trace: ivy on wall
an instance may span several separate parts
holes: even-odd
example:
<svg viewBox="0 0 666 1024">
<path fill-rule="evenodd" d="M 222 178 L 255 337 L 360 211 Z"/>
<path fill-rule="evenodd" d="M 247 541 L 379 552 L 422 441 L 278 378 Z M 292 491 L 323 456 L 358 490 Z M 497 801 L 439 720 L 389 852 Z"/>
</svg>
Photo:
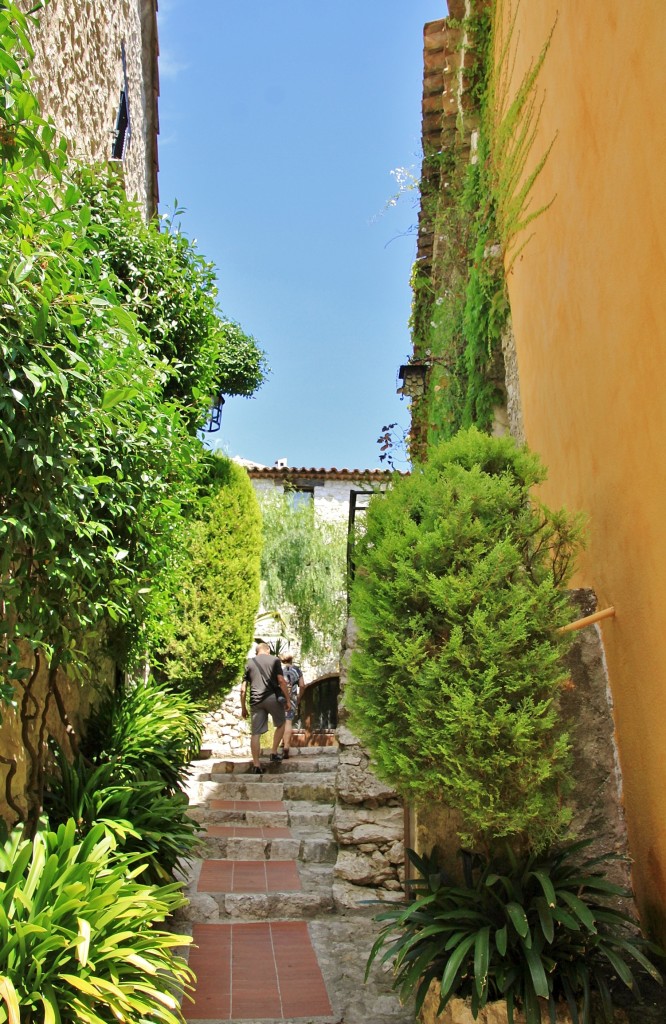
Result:
<svg viewBox="0 0 666 1024">
<path fill-rule="evenodd" d="M 444 149 L 425 153 L 424 166 L 439 165 L 439 175 L 425 174 L 422 201 L 427 220 L 432 224 L 435 241 L 432 267 L 415 266 L 413 274 L 412 336 L 415 358 L 425 360 L 430 367 L 426 397 L 415 400 L 412 412 L 416 449 L 412 453 L 417 460 L 427 457 L 427 446 L 454 435 L 462 427 L 474 425 L 487 432 L 492 427 L 495 408 L 504 404 L 504 372 L 502 340 L 510 314 L 505 273 L 528 240 L 523 232 L 550 204 L 531 210 L 532 189 L 550 153 L 550 145 L 535 161 L 533 154 L 540 105 L 535 84 L 550 44 L 548 38 L 537 60 L 517 86 L 513 85 L 509 50 L 515 20 L 508 0 L 474 0 L 469 17 L 462 24 L 465 35 L 466 96 L 473 109 L 456 135 L 449 137 Z M 469 151 L 469 121 L 475 125 L 475 149 Z"/>
</svg>

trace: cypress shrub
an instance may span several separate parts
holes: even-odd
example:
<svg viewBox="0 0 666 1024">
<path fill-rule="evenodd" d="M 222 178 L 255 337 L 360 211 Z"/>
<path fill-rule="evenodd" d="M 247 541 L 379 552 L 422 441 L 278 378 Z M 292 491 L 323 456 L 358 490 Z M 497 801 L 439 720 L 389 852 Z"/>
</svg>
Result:
<svg viewBox="0 0 666 1024">
<path fill-rule="evenodd" d="M 253 639 L 255 617 L 258 609 L 261 548 L 261 513 L 251 482 L 244 468 L 226 458 L 211 458 L 210 477 L 206 494 L 192 518 L 184 523 L 180 555 L 155 591 L 147 634 L 148 644 L 157 675 L 177 689 L 186 689 L 197 699 L 222 697 L 229 691 L 240 675 Z"/>
<path fill-rule="evenodd" d="M 562 800 L 569 787 L 570 742 L 558 712 L 558 693 L 566 675 L 561 660 L 570 640 L 555 631 L 572 617 L 564 586 L 583 530 L 580 518 L 547 509 L 530 492 L 546 476 L 538 457 L 508 438 L 492 438 L 472 428 L 432 449 L 427 464 L 419 465 L 410 477 L 397 479 L 387 496 L 372 499 L 365 536 L 359 541 L 356 576 L 352 590 L 352 612 L 358 627 L 358 647 L 353 653 L 345 699 L 350 711 L 350 725 L 373 753 L 378 774 L 416 804 L 434 799 L 460 812 L 464 826 L 461 839 L 473 844 L 514 836 L 539 849 L 561 835 L 571 815 Z"/>
</svg>

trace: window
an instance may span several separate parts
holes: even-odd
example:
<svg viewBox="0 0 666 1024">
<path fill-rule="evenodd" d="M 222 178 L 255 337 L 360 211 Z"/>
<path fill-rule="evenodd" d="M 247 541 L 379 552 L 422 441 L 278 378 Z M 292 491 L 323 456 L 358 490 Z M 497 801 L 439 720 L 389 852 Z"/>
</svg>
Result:
<svg viewBox="0 0 666 1024">
<path fill-rule="evenodd" d="M 121 55 L 123 74 L 123 86 L 121 90 L 112 146 L 112 158 L 122 160 L 130 141 L 131 132 L 129 102 L 129 91 L 128 84 L 125 45 L 121 43 Z"/>
<path fill-rule="evenodd" d="M 292 508 L 297 509 L 314 501 L 314 487 L 298 487 L 290 486 L 285 488 L 285 493 L 289 495 L 291 500 Z"/>
</svg>

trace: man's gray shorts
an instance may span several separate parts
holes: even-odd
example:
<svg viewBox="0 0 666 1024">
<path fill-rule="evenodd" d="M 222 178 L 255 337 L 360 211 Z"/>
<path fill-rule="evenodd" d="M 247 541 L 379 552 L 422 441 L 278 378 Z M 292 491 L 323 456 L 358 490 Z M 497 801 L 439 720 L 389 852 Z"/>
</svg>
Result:
<svg viewBox="0 0 666 1024">
<path fill-rule="evenodd" d="M 268 717 L 270 713 L 274 726 L 276 729 L 285 724 L 285 705 L 278 700 L 277 696 L 272 694 L 265 698 L 258 704 L 251 706 L 251 731 L 252 735 L 259 735 L 268 732 Z"/>
</svg>

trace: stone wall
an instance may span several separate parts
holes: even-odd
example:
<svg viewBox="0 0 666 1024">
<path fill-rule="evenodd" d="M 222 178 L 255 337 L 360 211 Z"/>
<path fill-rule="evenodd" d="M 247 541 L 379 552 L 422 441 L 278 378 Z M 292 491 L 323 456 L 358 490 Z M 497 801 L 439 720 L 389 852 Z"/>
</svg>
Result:
<svg viewBox="0 0 666 1024">
<path fill-rule="evenodd" d="M 52 0 L 41 13 L 39 27 L 33 34 L 35 54 L 33 69 L 37 82 L 37 94 L 45 114 L 51 117 L 59 130 L 71 141 L 75 154 L 87 163 L 110 160 L 120 94 L 124 81 L 121 47 L 125 47 L 131 132 L 121 164 L 127 195 L 138 199 L 147 218 L 154 213 L 157 205 L 157 101 L 158 87 L 155 0 Z"/>
<path fill-rule="evenodd" d="M 249 719 L 242 719 L 240 711 L 241 707 L 240 696 L 241 683 L 238 683 L 230 692 L 219 707 L 206 715 L 202 746 L 216 756 L 232 758 L 250 758 L 250 728 Z"/>
<path fill-rule="evenodd" d="M 404 899 L 405 858 L 404 847 L 404 812 L 402 802 L 395 791 L 380 781 L 372 772 L 369 755 L 345 724 L 344 689 L 346 684 L 349 658 L 355 637 L 354 624 L 350 621 L 347 628 L 346 645 L 342 659 L 338 738 L 340 750 L 336 781 L 336 802 L 333 822 L 334 836 L 339 847 L 335 870 L 333 894 L 336 905 L 341 909 L 357 907 L 368 901 L 396 902 Z"/>
</svg>

